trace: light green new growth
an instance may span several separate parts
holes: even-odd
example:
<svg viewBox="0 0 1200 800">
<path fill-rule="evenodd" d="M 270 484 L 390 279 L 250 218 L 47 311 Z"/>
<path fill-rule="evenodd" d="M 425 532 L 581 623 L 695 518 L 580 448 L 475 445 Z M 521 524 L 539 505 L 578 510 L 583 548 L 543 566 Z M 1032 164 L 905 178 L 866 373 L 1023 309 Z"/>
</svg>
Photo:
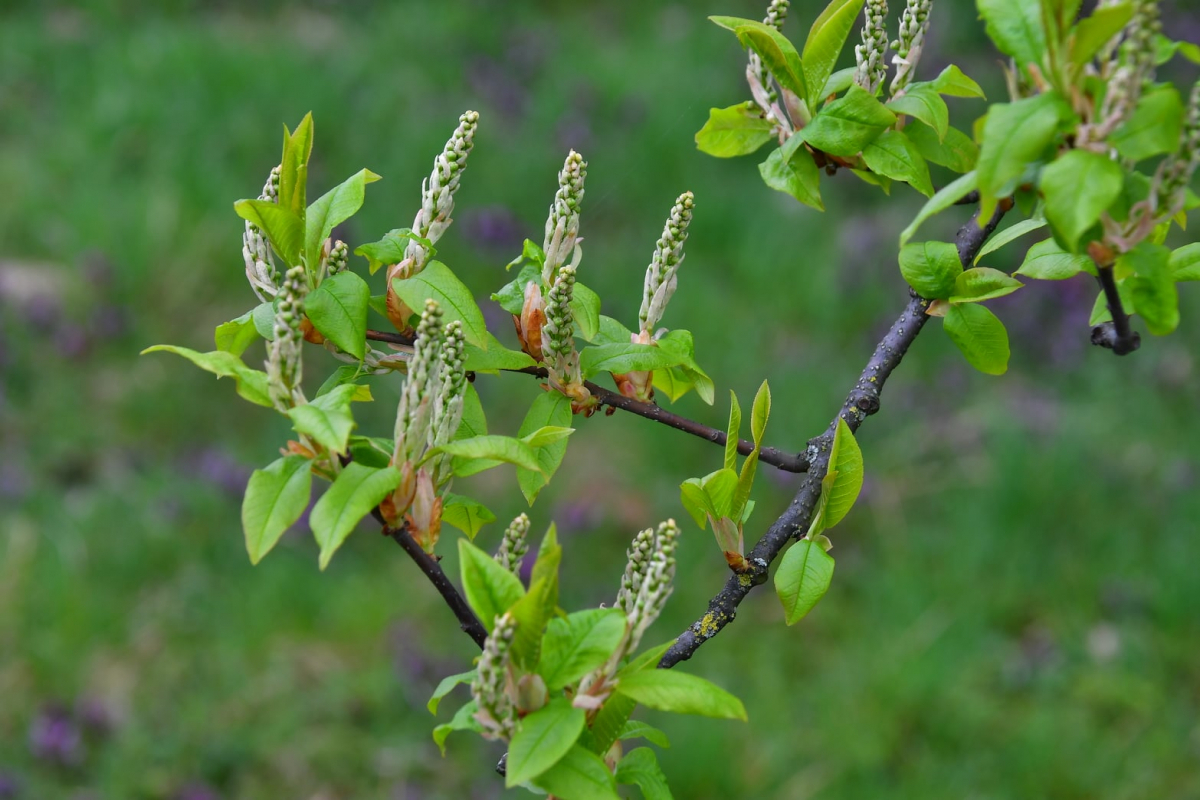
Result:
<svg viewBox="0 0 1200 800">
<path fill-rule="evenodd" d="M 558 176 L 559 187 L 551 206 L 546 224 L 543 250 L 545 258 L 542 274 L 542 285 L 548 288 L 555 281 L 560 269 L 570 258 L 572 267 L 576 266 L 578 257 L 576 249 L 587 164 L 577 152 L 571 149 Z"/>
<path fill-rule="evenodd" d="M 495 619 L 495 627 L 485 643 L 478 664 L 476 677 L 471 686 L 473 696 L 479 707 L 476 718 L 483 728 L 482 735 L 490 739 L 509 740 L 515 731 L 517 723 L 515 709 L 508 691 L 508 672 L 510 647 L 515 630 L 515 623 L 509 612 Z"/>
<path fill-rule="evenodd" d="M 274 320 L 274 338 L 269 347 L 266 368 L 269 394 L 276 408 L 283 411 L 306 402 L 300 386 L 302 377 L 302 350 L 303 342 L 301 330 L 304 297 L 307 291 L 307 280 L 304 265 L 297 265 L 287 271 L 279 291 L 279 304 Z"/>
<path fill-rule="evenodd" d="M 280 276 L 274 262 L 269 244 L 257 226 L 247 221 L 243 235 L 243 253 L 248 281 L 259 300 L 265 302 L 277 295 Z M 280 174 L 280 166 L 272 169 L 259 197 L 260 200 L 277 202 Z"/>
<path fill-rule="evenodd" d="M 751 49 L 747 69 L 747 78 L 756 102 L 762 110 L 766 118 L 789 132 L 791 127 L 776 112 L 778 96 L 773 83 L 771 74 L 756 52 Z M 789 0 L 771 0 L 762 23 L 781 31 L 787 17 L 790 5 Z"/>
<path fill-rule="evenodd" d="M 885 57 L 888 47 L 888 41 L 886 29 L 887 7 L 887 0 L 866 0 L 864 25 L 861 31 L 861 43 L 855 47 L 856 62 L 857 66 L 854 78 L 856 84 L 874 96 L 885 77 L 886 71 Z"/>
<path fill-rule="evenodd" d="M 468 157 L 473 147 L 479 116 L 476 111 L 467 111 L 460 116 L 459 124 L 435 160 L 431 175 L 422 183 L 422 205 L 413 222 L 412 229 L 416 235 L 435 244 L 452 222 L 451 216 L 454 206 L 454 194 L 458 189 L 462 173 L 466 167 Z M 421 243 L 410 239 L 405 250 L 406 269 L 401 274 L 392 277 L 410 277 L 422 271 L 429 258 L 429 250 Z"/>
<path fill-rule="evenodd" d="M 531 525 L 528 515 L 523 513 L 512 521 L 505 531 L 495 559 L 500 565 L 513 574 L 519 576 L 522 562 L 528 550 L 527 538 Z"/>
<path fill-rule="evenodd" d="M 892 60 L 897 69 L 890 88 L 891 95 L 895 97 L 901 95 L 910 83 L 921 56 L 925 37 L 929 24 L 932 0 L 908 0 L 901 19 L 898 38 L 891 46 L 896 52 Z"/>
<path fill-rule="evenodd" d="M 438 304 L 432 300 L 428 300 L 417 327 L 413 357 L 409 364 L 409 371 L 398 405 L 395 429 L 395 443 L 392 463 L 398 466 L 406 462 L 418 460 L 429 438 L 429 424 L 432 414 L 433 392 L 440 365 L 439 355 L 444 335 L 441 321 L 442 313 Z"/>
<path fill-rule="evenodd" d="M 686 192 L 677 199 L 666 222 L 645 277 L 643 300 L 639 315 L 641 331 L 651 333 L 661 319 L 666 307 L 676 288 L 677 282 L 676 275 L 684 257 L 683 247 L 687 237 L 687 230 L 693 214 L 694 198 L 692 192 Z"/>
</svg>

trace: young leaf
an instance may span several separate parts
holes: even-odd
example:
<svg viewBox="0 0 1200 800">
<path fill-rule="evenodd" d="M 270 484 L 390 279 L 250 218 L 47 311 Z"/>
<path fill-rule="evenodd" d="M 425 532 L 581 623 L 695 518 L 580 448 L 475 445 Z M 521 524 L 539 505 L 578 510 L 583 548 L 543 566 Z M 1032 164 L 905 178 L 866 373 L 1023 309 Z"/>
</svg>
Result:
<svg viewBox="0 0 1200 800">
<path fill-rule="evenodd" d="M 826 82 L 818 97 L 822 99 L 845 92 L 853 84 L 856 71 L 856 67 L 852 66 L 833 72 Z"/>
<path fill-rule="evenodd" d="M 964 270 L 957 278 L 953 292 L 949 298 L 949 303 L 979 302 L 1007 295 L 1021 288 L 1023 284 L 1004 273 L 994 269 L 983 267 Z"/>
<path fill-rule="evenodd" d="M 511 606 L 508 612 L 516 624 L 516 630 L 509 650 L 511 661 L 521 673 L 533 672 L 540 658 L 546 624 L 556 613 L 556 603 L 550 601 L 551 588 L 545 578 L 540 578 L 531 582 L 529 589 L 523 597 Z"/>
<path fill-rule="evenodd" d="M 484 372 L 497 372 L 501 370 L 517 370 L 536 365 L 535 361 L 527 354 L 522 351 L 508 349 L 495 338 L 491 333 L 486 332 L 487 348 L 482 349 L 468 343 L 465 347 L 465 369 L 469 371 Z"/>
<path fill-rule="evenodd" d="M 456 527 L 473 540 L 484 524 L 496 521 L 496 517 L 494 513 L 477 501 L 467 497 L 447 492 L 443 496 L 442 522 Z"/>
<path fill-rule="evenodd" d="M 459 708 L 450 722 L 436 727 L 433 731 L 433 738 L 444 758 L 445 754 L 445 742 L 451 732 L 459 730 L 470 730 L 477 733 L 483 731 L 482 727 L 475 717 L 479 709 L 476 701 L 472 700 Z"/>
<path fill-rule="evenodd" d="M 258 227 L 268 239 L 275 251 L 286 264 L 293 266 L 301 263 L 300 255 L 303 248 L 304 224 L 297 214 L 281 205 L 267 200 L 250 199 L 237 201 L 234 205 L 235 212 L 242 218 Z"/>
<path fill-rule="evenodd" d="M 330 487 L 315 505 L 310 515 L 310 526 L 320 548 L 319 567 L 324 570 L 335 552 L 362 519 L 399 485 L 401 478 L 400 472 L 393 467 L 374 469 L 352 462 L 344 467 Z"/>
<path fill-rule="evenodd" d="M 278 204 L 281 208 L 288 209 L 300 219 L 305 212 L 307 169 L 313 145 L 313 124 L 311 111 L 301 120 L 293 134 L 284 127 L 284 142 L 281 169 Z M 299 262 L 288 262 L 294 264 Z"/>
<path fill-rule="evenodd" d="M 930 163 L 946 167 L 957 173 L 966 173 L 975 169 L 979 156 L 979 148 L 969 136 L 952 126 L 947 129 L 944 139 L 939 141 L 937 132 L 920 121 L 915 121 L 905 127 L 904 131 L 919 153 Z"/>
<path fill-rule="evenodd" d="M 249 480 L 243 500 L 241 515 L 247 550 L 252 564 L 257 564 L 275 545 L 284 532 L 298 520 L 308 506 L 312 483 L 311 460 L 300 456 L 287 456 L 277 460 L 267 467 L 253 472 Z"/>
<path fill-rule="evenodd" d="M 512 788 L 539 776 L 560 760 L 573 746 L 582 732 L 586 721 L 586 712 L 582 709 L 573 707 L 569 698 L 560 697 L 551 701 L 544 707 L 524 717 L 509 746 L 505 782 L 506 787 Z"/>
<path fill-rule="evenodd" d="M 896 124 L 896 116 L 874 97 L 859 86 L 853 85 L 843 96 L 824 106 L 814 117 L 810 124 L 792 137 L 785 149 L 784 158 L 791 159 L 803 141 L 831 155 L 854 156 L 884 131 Z"/>
<path fill-rule="evenodd" d="M 585 798 L 589 800 L 620 800 L 613 777 L 601 757 L 582 746 L 576 744 L 548 770 L 533 780 L 534 785 L 548 793 L 565 800 L 573 798 Z"/>
<path fill-rule="evenodd" d="M 1102 290 L 1095 300 L 1088 324 L 1092 326 L 1112 320 L 1111 314 L 1108 308 L 1106 295 Z M 1133 307 L 1131 287 L 1129 279 L 1117 279 L 1116 284 L 1123 309 L 1128 313 Z"/>
<path fill-rule="evenodd" d="M 819 543 L 806 539 L 801 539 L 791 546 L 780 561 L 774 577 L 776 592 L 783 605 L 786 625 L 793 625 L 809 613 L 825 594 L 830 586 L 835 562 Z"/>
<path fill-rule="evenodd" d="M 1181 130 L 1184 116 L 1184 106 L 1177 89 L 1169 84 L 1145 93 L 1141 96 L 1133 113 L 1109 138 L 1109 142 L 1125 160 L 1138 161 L 1158 155 L 1174 152 L 1179 147 Z"/>
<path fill-rule="evenodd" d="M 524 439 L 535 432 L 548 427 L 570 430 L 572 415 L 569 398 L 558 392 L 543 392 L 536 397 L 518 432 L 518 437 Z M 528 503 L 532 505 L 540 492 L 553 476 L 564 459 L 568 443 L 565 437 L 558 441 L 544 444 L 527 443 L 536 448 L 535 456 L 540 466 L 540 472 L 518 468 L 517 475 L 520 488 Z"/>
<path fill-rule="evenodd" d="M 502 463 L 510 463 L 522 468 L 538 472 L 542 470 L 534 449 L 524 442 L 514 438 L 498 435 L 483 435 L 464 439 L 458 439 L 447 444 L 429 451 L 429 455 L 444 453 L 470 460 L 480 459 L 495 463 L 477 464 L 478 469 L 459 470 L 456 465 L 455 474 L 462 477 Z"/>
<path fill-rule="evenodd" d="M 760 451 L 758 443 L 743 463 L 738 480 L 729 514 L 732 530 L 728 531 L 732 533 L 737 530 L 737 523 L 742 522 L 748 517 L 747 508 L 750 503 L 750 496 L 756 474 Z M 741 550 L 730 550 L 735 553 Z"/>
<path fill-rule="evenodd" d="M 861 490 L 863 479 L 863 462 L 861 452 L 856 440 L 844 419 L 839 418 L 831 451 L 827 476 L 833 476 L 826 491 L 827 496 L 824 503 L 823 529 L 832 528 L 840 522 L 853 506 Z"/>
<path fill-rule="evenodd" d="M 736 470 L 737 449 L 740 435 L 741 413 L 740 405 L 735 393 L 730 389 L 731 404 L 727 430 L 727 438 L 724 451 L 724 470 Z"/>
<path fill-rule="evenodd" d="M 252 310 L 237 318 L 217 326 L 214 332 L 216 349 L 240 357 L 259 335 L 253 319 L 254 310 Z"/>
<path fill-rule="evenodd" d="M 951 207 L 976 188 L 976 173 L 968 172 L 937 192 L 933 197 L 928 200 L 911 224 L 902 232 L 899 243 L 902 248 L 909 242 L 921 224 L 931 217 Z"/>
<path fill-rule="evenodd" d="M 652 344 L 613 343 L 585 347 L 580 353 L 580 368 L 585 378 L 604 372 L 610 372 L 619 374 L 634 371 L 649 371 L 676 365 L 676 360 L 669 351 Z"/>
<path fill-rule="evenodd" d="M 495 301 L 506 311 L 517 316 L 521 315 L 523 308 L 526 288 L 529 282 L 541 285 L 541 274 L 540 267 L 533 263 L 526 263 L 520 270 L 516 278 L 503 286 L 499 291 L 491 295 L 491 299 Z"/>
<path fill-rule="evenodd" d="M 680 365 L 685 380 L 693 387 L 704 402 L 711 406 L 715 398 L 713 385 L 711 380 L 695 361 L 693 336 L 690 331 L 675 329 L 656 341 L 658 347 L 670 353 L 673 361 Z M 678 395 L 672 395 L 672 400 L 677 399 Z M 663 371 L 676 369 L 672 367 Z"/>
<path fill-rule="evenodd" d="M 550 620 L 543 642 L 541 658 L 536 671 L 544 680 L 549 691 L 554 692 L 574 683 L 588 673 L 605 663 L 612 655 L 624 636 L 627 624 L 624 613 L 617 608 L 585 610 Z"/>
<path fill-rule="evenodd" d="M 584 737 L 589 750 L 598 754 L 606 754 L 617 739 L 637 705 L 633 700 L 618 694 L 612 694 L 604 703 L 591 722 L 589 729 L 590 737 Z"/>
<path fill-rule="evenodd" d="M 599 333 L 599 314 L 601 306 L 601 299 L 594 291 L 580 283 L 576 282 L 574 286 L 572 298 L 570 305 L 577 335 L 589 342 L 593 341 Z"/>
<path fill-rule="evenodd" d="M 1045 216 L 1058 233 L 1068 249 L 1074 251 L 1079 243 L 1080 237 L 1098 222 L 1102 213 L 1120 196 L 1123 185 L 1123 171 L 1120 165 L 1104 155 L 1084 150 L 1070 150 L 1042 170 L 1039 186 L 1045 201 Z"/>
<path fill-rule="evenodd" d="M 621 729 L 617 738 L 624 740 L 636 738 L 642 738 L 664 749 L 670 749 L 670 741 L 664 732 L 641 721 L 627 720 Z"/>
<path fill-rule="evenodd" d="M 1000 51 L 1014 58 L 1020 67 L 1033 63 L 1040 63 L 1046 48 L 1046 38 L 1042 22 L 1040 0 L 977 0 L 979 13 L 986 22 L 986 32 Z"/>
<path fill-rule="evenodd" d="M 557 542 L 555 524 L 551 523 L 540 545 L 530 577 L 532 584 L 544 580 L 546 585 L 546 603 L 553 608 L 557 608 L 559 579 L 558 572 L 562 556 L 562 548 Z"/>
<path fill-rule="evenodd" d="M 1063 280 L 1073 277 L 1083 271 L 1094 272 L 1095 268 L 1088 256 L 1069 254 L 1062 250 L 1054 239 L 1047 239 L 1030 247 L 1021 266 L 1015 274 L 1039 280 Z"/>
<path fill-rule="evenodd" d="M 471 683 L 476 678 L 477 670 L 473 669 L 467 672 L 449 676 L 441 680 L 427 703 L 427 707 L 431 714 L 436 716 L 440 701 L 458 685 Z"/>
<path fill-rule="evenodd" d="M 941 95 L 959 97 L 971 97 L 987 99 L 979 84 L 967 76 L 956 66 L 951 63 L 930 83 Z"/>
<path fill-rule="evenodd" d="M 752 153 L 771 140 L 773 124 L 764 117 L 754 102 L 746 102 L 723 109 L 711 108 L 708 120 L 695 136 L 697 147 L 701 152 L 720 158 L 735 157 Z"/>
<path fill-rule="evenodd" d="M 759 167 L 760 174 L 768 187 L 790 195 L 802 203 L 823 212 L 824 206 L 820 195 L 819 178 L 819 171 L 815 163 L 806 151 L 789 160 L 785 160 L 783 148 L 776 148 Z"/>
<path fill-rule="evenodd" d="M 1178 294 L 1170 266 L 1171 251 L 1163 245 L 1144 242 L 1118 259 L 1117 269 L 1133 271 L 1134 275 L 1129 280 L 1134 311 L 1142 317 L 1151 333 L 1158 336 L 1167 335 L 1175 330 L 1180 320 Z"/>
<path fill-rule="evenodd" d="M 771 411 L 771 395 L 768 383 L 764 380 L 756 394 L 752 409 L 751 426 L 753 440 L 756 446 L 760 445 L 765 433 L 765 428 Z"/>
<path fill-rule="evenodd" d="M 815 112 L 821 99 L 828 95 L 820 94 L 831 74 L 855 21 L 863 6 L 865 0 L 832 0 L 812 25 L 805 43 L 801 59 L 807 95 L 801 94 L 811 111 Z"/>
<path fill-rule="evenodd" d="M 617 783 L 637 785 L 641 790 L 645 800 L 672 800 L 672 795 L 667 784 L 666 778 L 659 766 L 655 752 L 647 747 L 639 747 L 626 754 L 617 765 L 615 776 Z"/>
<path fill-rule="evenodd" d="M 455 441 L 487 435 L 487 428 L 486 419 L 478 393 L 473 384 L 468 383 L 464 397 L 462 419 L 454 438 Z"/>
<path fill-rule="evenodd" d="M 928 299 L 946 298 L 953 292 L 956 280 L 963 270 L 957 249 L 954 245 L 942 242 L 908 243 L 901 248 L 899 256 L 900 270 L 907 283 L 921 296 Z"/>
<path fill-rule="evenodd" d="M 732 469 L 722 469 L 713 472 L 701 479 L 700 484 L 709 500 L 710 506 L 715 512 L 714 518 L 728 517 L 732 516 L 731 511 L 737 486 L 738 474 Z"/>
<path fill-rule="evenodd" d="M 420 242 L 432 255 L 437 253 L 430 241 L 413 233 L 410 228 L 391 229 L 380 241 L 361 245 L 354 250 L 355 254 L 367 258 L 370 274 L 374 274 L 382 267 L 400 262 L 404 259 L 407 246 L 410 241 Z"/>
<path fill-rule="evenodd" d="M 1169 265 L 1172 276 L 1176 282 L 1195 281 L 1200 280 L 1200 243 L 1194 243 L 1175 250 L 1171 255 Z"/>
<path fill-rule="evenodd" d="M 380 180 L 380 176 L 364 168 L 313 202 L 306 214 L 305 250 L 309 269 L 315 269 L 319 265 L 322 244 L 334 227 L 353 216 L 362 206 L 365 199 L 365 186 L 369 183 Z"/>
<path fill-rule="evenodd" d="M 917 148 L 903 132 L 895 130 L 886 130 L 863 148 L 862 155 L 867 167 L 874 173 L 896 180 L 906 182 L 915 189 L 928 197 L 932 197 L 934 193 L 927 163 Z"/>
<path fill-rule="evenodd" d="M 274 323 L 276 311 L 276 302 L 264 302 L 253 309 L 251 313 L 253 322 L 256 330 L 261 337 L 265 340 L 270 341 L 274 341 Z"/>
<path fill-rule="evenodd" d="M 691 478 L 684 481 L 681 485 L 681 503 L 702 530 L 707 527 L 707 520 L 710 516 L 714 518 L 718 516 L 702 486 L 699 478 Z"/>
<path fill-rule="evenodd" d="M 749 47 L 757 53 L 781 87 L 785 88 L 802 98 L 807 97 L 801 57 L 789 40 L 773 27 L 754 20 L 729 17 L 713 17 L 709 18 L 713 22 L 734 32 L 744 47 Z"/>
<path fill-rule="evenodd" d="M 365 281 L 353 272 L 344 271 L 327 279 L 304 299 L 304 309 L 314 327 L 342 350 L 360 360 L 365 356 L 367 319 L 371 291 Z"/>
<path fill-rule="evenodd" d="M 887 108 L 897 114 L 905 114 L 923 122 L 934 130 L 940 143 L 944 141 L 949 127 L 949 109 L 932 83 L 913 84 L 902 96 L 892 100 L 886 104 Z"/>
<path fill-rule="evenodd" d="M 1020 221 L 990 237 L 977 255 L 974 263 L 978 264 L 982 257 L 996 251 L 1010 242 L 1028 233 L 1045 227 L 1047 223 L 1044 219 L 1034 218 Z"/>
<path fill-rule="evenodd" d="M 655 668 L 665 653 L 676 643 L 677 639 L 672 639 L 647 650 L 644 650 L 618 671 L 616 678 L 620 679 L 628 675 L 646 670 Z"/>
<path fill-rule="evenodd" d="M 289 409 L 287 413 L 299 433 L 305 434 L 333 453 L 342 454 L 346 452 L 349 436 L 355 425 L 350 406 L 352 399 L 360 387 L 347 383 L 326 394 L 316 398 L 312 402 Z"/>
<path fill-rule="evenodd" d="M 227 352 L 217 351 L 202 353 L 186 348 L 169 345 L 156 345 L 141 351 L 142 355 L 153 352 L 169 352 L 186 358 L 197 366 L 220 377 L 232 377 L 236 380 L 237 391 L 240 396 L 252 403 L 270 408 L 274 406 L 268 391 L 267 375 L 263 372 L 251 369 L 244 364 L 239 357 Z"/>
<path fill-rule="evenodd" d="M 985 307 L 976 303 L 951 305 L 944 319 L 944 327 L 947 334 L 973 367 L 986 374 L 1000 375 L 1006 372 L 1010 353 L 1007 333 L 1001 321 Z"/>
<path fill-rule="evenodd" d="M 466 340 L 477 347 L 486 350 L 487 346 L 486 328 L 482 314 L 470 291 L 446 265 L 438 261 L 430 261 L 421 272 L 409 278 L 397 278 L 392 281 L 392 287 L 403 302 L 410 308 L 416 310 L 423 309 L 428 298 L 436 300 L 442 308 L 444 322 L 461 321 Z"/>
<path fill-rule="evenodd" d="M 1015 190 L 1017 179 L 1022 176 L 1029 165 L 1042 159 L 1045 152 L 1054 139 L 1060 120 L 1064 114 L 1064 103 L 1056 93 L 1049 92 L 1009 103 L 992 105 L 984 122 L 982 144 L 977 165 L 978 183 L 981 198 L 979 212 L 980 219 L 990 219 L 999 199 Z M 1014 0 L 980 0 L 986 2 L 1014 3 Z M 1015 4 L 1025 4 L 1030 0 L 1015 0 Z"/>
<path fill-rule="evenodd" d="M 615 691 L 647 707 L 669 712 L 747 721 L 747 716 L 742 702 L 732 694 L 702 678 L 673 670 L 651 669 L 625 675 L 620 679 Z"/>
<path fill-rule="evenodd" d="M 461 580 L 467 601 L 490 634 L 497 619 L 525 595 L 525 590 L 518 578 L 498 563 L 489 555 L 465 539 L 459 539 L 458 544 L 460 559 Z"/>
<path fill-rule="evenodd" d="M 1082 67 L 1093 59 L 1103 46 L 1122 30 L 1132 17 L 1134 10 L 1133 3 L 1120 3 L 1097 8 L 1089 17 L 1079 21 L 1072 32 L 1069 52 L 1070 62 L 1078 67 Z"/>
</svg>

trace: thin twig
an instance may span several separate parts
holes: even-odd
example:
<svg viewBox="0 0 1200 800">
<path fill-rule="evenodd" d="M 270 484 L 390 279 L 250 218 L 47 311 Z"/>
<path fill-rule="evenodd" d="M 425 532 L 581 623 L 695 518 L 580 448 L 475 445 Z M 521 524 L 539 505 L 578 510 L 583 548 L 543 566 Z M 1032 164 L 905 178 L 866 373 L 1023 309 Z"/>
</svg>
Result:
<svg viewBox="0 0 1200 800">
<path fill-rule="evenodd" d="M 1117 355 L 1125 355 L 1136 351 L 1140 346 L 1140 335 L 1131 329 L 1129 316 L 1125 311 L 1115 281 L 1111 264 L 1104 265 L 1097 263 L 1098 280 L 1104 292 L 1107 304 L 1112 320 L 1093 327 L 1090 340 L 1095 345 L 1110 349 Z"/>
<path fill-rule="evenodd" d="M 767 581 L 770 566 L 792 539 L 802 536 L 810 525 L 820 495 L 822 480 L 827 472 L 830 453 L 839 418 L 845 420 L 851 431 L 856 431 L 867 417 L 877 412 L 880 406 L 880 393 L 885 383 L 927 321 L 930 301 L 912 293 L 904 310 L 879 343 L 839 412 L 824 433 L 810 441 L 808 451 L 810 465 L 805 480 L 786 511 L 774 522 L 748 555 L 749 571 L 731 575 L 723 589 L 708 602 L 708 611 L 681 635 L 659 661 L 659 668 L 670 668 L 691 657 L 702 644 L 713 637 L 735 618 L 737 607 L 753 588 Z M 961 262 L 968 266 L 1011 205 L 1010 201 L 1000 203 L 991 220 L 981 228 L 977 221 L 978 213 L 959 230 L 957 241 Z"/>
</svg>

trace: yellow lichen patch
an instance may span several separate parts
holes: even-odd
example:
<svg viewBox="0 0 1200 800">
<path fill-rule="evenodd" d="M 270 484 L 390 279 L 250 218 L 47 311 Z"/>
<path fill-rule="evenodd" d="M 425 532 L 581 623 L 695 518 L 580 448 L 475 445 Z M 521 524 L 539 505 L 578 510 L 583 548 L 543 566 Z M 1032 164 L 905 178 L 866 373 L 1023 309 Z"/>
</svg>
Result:
<svg viewBox="0 0 1200 800">
<path fill-rule="evenodd" d="M 713 613 L 709 611 L 701 620 L 699 624 L 699 632 L 702 638 L 706 639 L 714 635 L 718 632 L 719 628 Z"/>
</svg>

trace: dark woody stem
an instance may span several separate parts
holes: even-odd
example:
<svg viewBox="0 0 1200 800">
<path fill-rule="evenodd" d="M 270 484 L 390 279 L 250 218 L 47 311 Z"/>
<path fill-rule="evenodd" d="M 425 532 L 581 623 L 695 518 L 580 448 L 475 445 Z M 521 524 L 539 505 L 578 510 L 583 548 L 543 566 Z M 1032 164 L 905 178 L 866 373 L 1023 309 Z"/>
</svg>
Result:
<svg viewBox="0 0 1200 800">
<path fill-rule="evenodd" d="M 1124 309 L 1113 273 L 1112 263 L 1104 265 L 1096 262 L 1099 283 L 1103 290 L 1112 320 L 1096 326 L 1092 329 L 1091 340 L 1092 344 L 1112 350 L 1115 355 L 1125 355 L 1133 352 L 1140 347 L 1140 335 L 1131 329 L 1129 316 Z"/>
</svg>

